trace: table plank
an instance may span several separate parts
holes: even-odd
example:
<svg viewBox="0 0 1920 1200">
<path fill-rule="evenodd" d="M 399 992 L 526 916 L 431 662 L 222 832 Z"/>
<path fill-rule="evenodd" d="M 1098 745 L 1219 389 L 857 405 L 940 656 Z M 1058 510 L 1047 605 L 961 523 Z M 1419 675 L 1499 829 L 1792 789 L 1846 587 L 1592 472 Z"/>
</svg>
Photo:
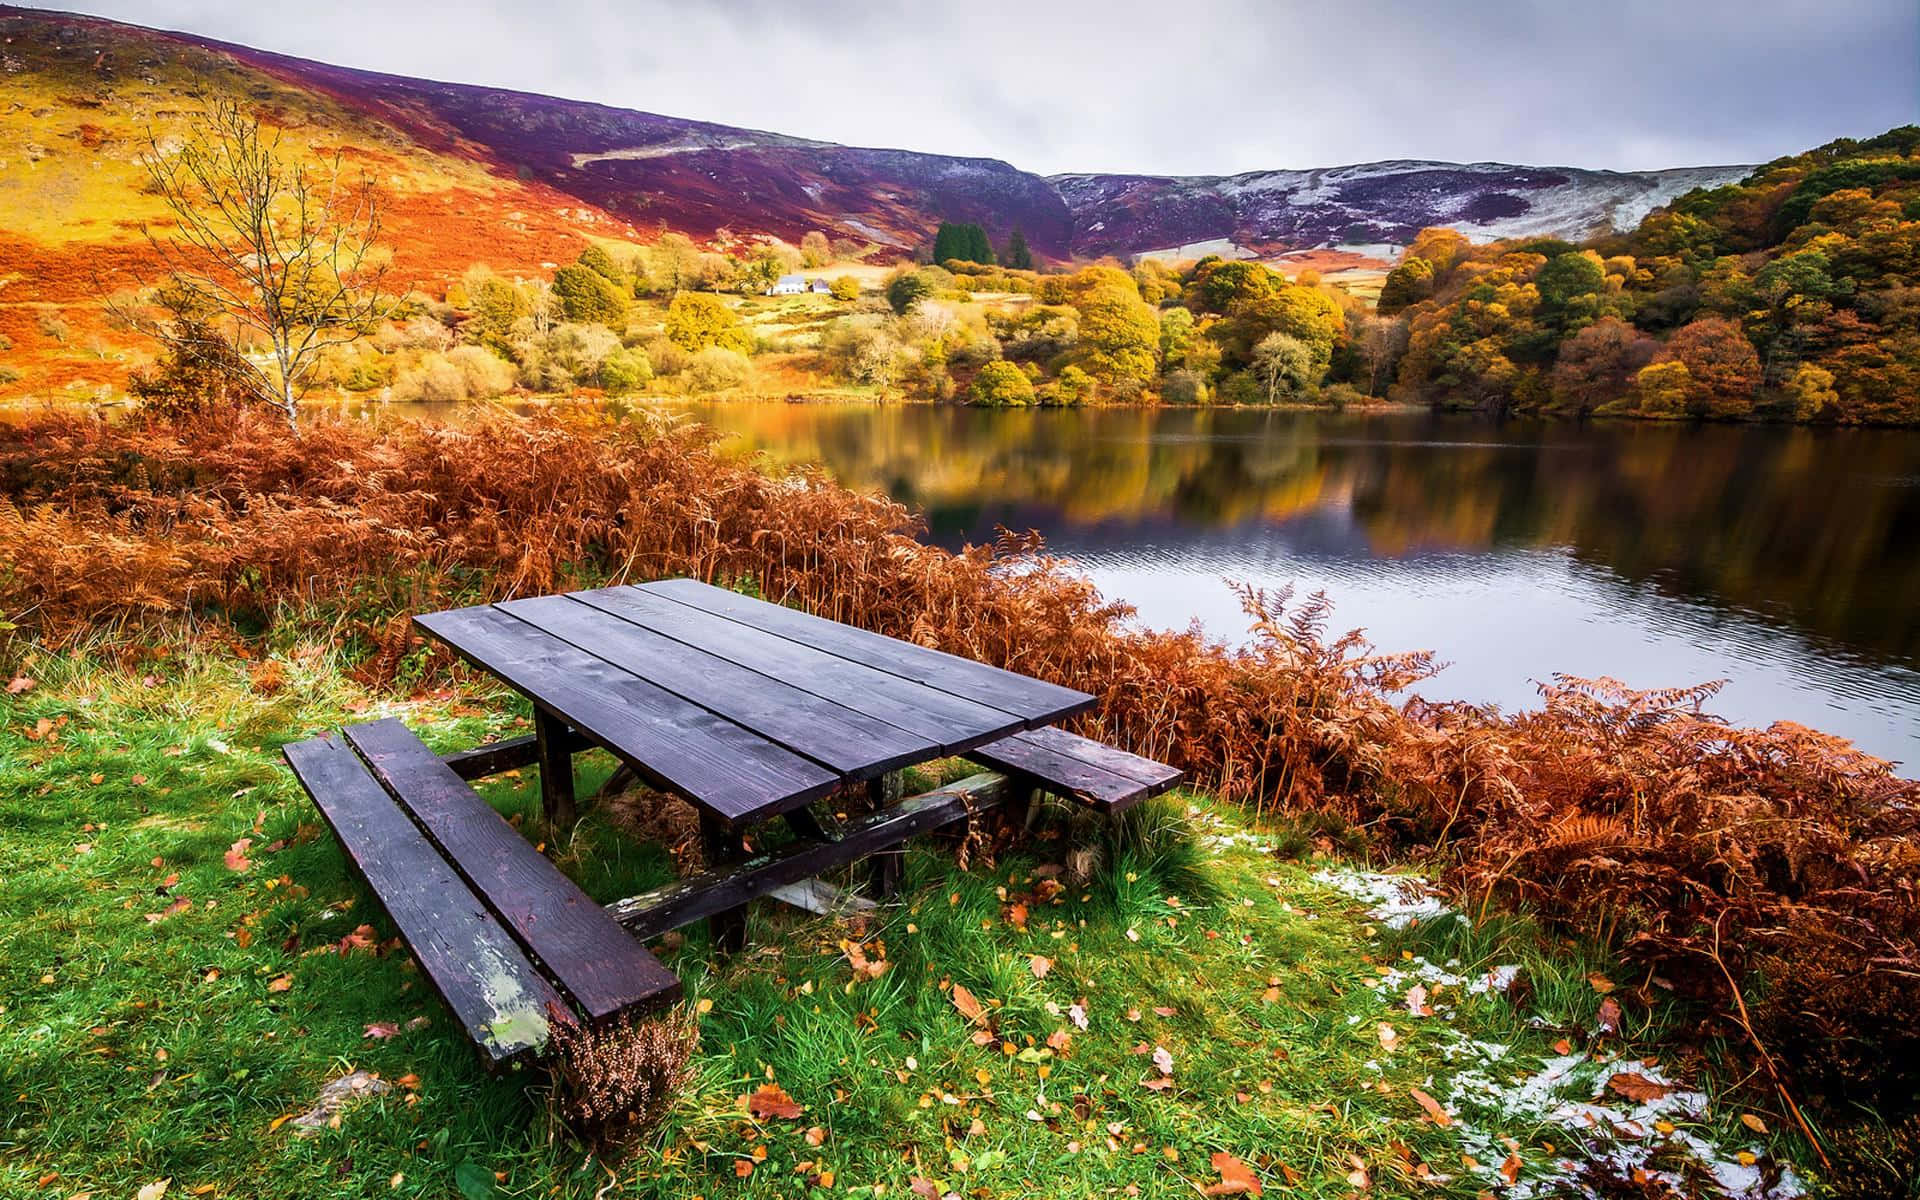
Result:
<svg viewBox="0 0 1920 1200">
<path fill-rule="evenodd" d="M 637 585 L 640 591 L 659 595 L 879 670 L 1018 715 L 1028 724 L 1047 724 L 1087 710 L 1096 700 L 1091 695 L 975 661 L 749 597 L 691 579 L 678 578 Z"/>
<path fill-rule="evenodd" d="M 940 745 L 869 715 L 845 708 L 761 673 L 643 627 L 568 596 L 548 596 L 506 602 L 495 606 L 550 634 L 852 779 L 867 779 L 941 754 Z"/>
<path fill-rule="evenodd" d="M 416 625 L 481 668 L 492 673 L 622 758 L 650 782 L 683 796 L 732 826 L 750 824 L 826 796 L 841 781 L 834 773 L 715 714 L 488 605 L 416 616 Z"/>
<path fill-rule="evenodd" d="M 386 787 L 411 812 L 475 891 L 594 1019 L 605 1018 L 633 1006 L 678 998 L 680 981 L 504 819 L 398 720 L 390 718 L 346 728 L 346 737 Z"/>
<path fill-rule="evenodd" d="M 1022 727 L 1021 717 L 944 692 L 631 586 L 622 586 L 572 593 L 571 598 L 728 661 L 744 666 L 835 704 L 925 737 L 935 744 L 937 755 L 954 754 Z"/>
</svg>

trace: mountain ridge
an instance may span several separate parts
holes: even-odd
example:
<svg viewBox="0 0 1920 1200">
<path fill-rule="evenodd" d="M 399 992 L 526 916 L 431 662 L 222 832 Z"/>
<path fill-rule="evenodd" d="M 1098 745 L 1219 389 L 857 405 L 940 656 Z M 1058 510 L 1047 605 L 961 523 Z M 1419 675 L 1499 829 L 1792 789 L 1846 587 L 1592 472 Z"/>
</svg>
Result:
<svg viewBox="0 0 1920 1200">
<path fill-rule="evenodd" d="M 221 56 L 291 87 L 321 91 L 367 118 L 390 126 L 427 151 L 454 156 L 572 197 L 638 230 L 670 228 L 709 238 L 721 233 L 773 235 L 792 242 L 812 227 L 870 241 L 903 255 L 920 248 L 940 221 L 979 222 L 999 240 L 1018 227 L 1037 251 L 1055 259 L 1164 252 L 1185 245 L 1217 242 L 1226 253 L 1262 255 L 1345 245 L 1384 252 L 1430 224 L 1453 224 L 1478 241 L 1505 236 L 1577 236 L 1626 227 L 1693 186 L 1711 186 L 1746 176 L 1749 166 L 1692 167 L 1643 172 L 1412 159 L 1202 176 L 1068 172 L 1043 177 L 998 158 L 938 154 L 901 148 L 863 147 L 509 88 L 427 79 L 331 64 L 178 31 L 153 29 L 80 14 L 0 5 L 0 26 L 33 25 L 99 40 L 95 72 L 109 55 L 137 55 L 161 41 Z"/>
</svg>

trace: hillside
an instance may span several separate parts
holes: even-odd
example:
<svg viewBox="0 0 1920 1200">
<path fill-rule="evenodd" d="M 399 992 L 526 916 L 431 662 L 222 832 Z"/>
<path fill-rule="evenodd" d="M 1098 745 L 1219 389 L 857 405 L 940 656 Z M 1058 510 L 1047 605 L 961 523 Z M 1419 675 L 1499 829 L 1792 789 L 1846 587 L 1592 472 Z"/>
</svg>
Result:
<svg viewBox="0 0 1920 1200">
<path fill-rule="evenodd" d="M 1073 214 L 1077 254 L 1165 252 L 1221 240 L 1255 251 L 1336 246 L 1403 246 L 1425 227 L 1449 225 L 1477 241 L 1530 236 L 1582 237 L 1631 230 L 1653 209 L 1690 190 L 1734 183 L 1751 169 L 1739 165 L 1630 173 L 1478 163 L 1395 161 L 1310 170 L 1263 171 L 1223 177 L 1165 177 L 1114 175 L 1062 175 L 1052 179 Z"/>
<path fill-rule="evenodd" d="M 1037 176 L 996 160 L 855 147 L 512 91 L 378 74 L 86 17 L 0 6 L 7 47 L 3 95 L 11 112 L 45 110 L 54 139 L 97 121 L 71 108 L 132 120 L 174 117 L 204 78 L 222 78 L 316 124 L 337 124 L 391 156 L 488 181 L 481 189 L 519 207 L 553 207 L 554 193 L 642 229 L 670 228 L 706 237 L 718 231 L 769 233 L 791 240 L 816 227 L 906 251 L 919 245 L 941 220 L 979 222 L 999 237 L 1017 226 L 1045 256 L 1131 254 L 1224 237 L 1265 250 L 1405 241 L 1426 224 L 1451 223 L 1485 239 L 1526 233 L 1577 236 L 1633 226 L 1649 209 L 1692 187 L 1728 182 L 1745 172 L 1737 167 L 1623 174 L 1572 169 L 1404 161 L 1220 177 L 1163 178 L 1119 175 Z M 41 200 L 40 221 L 66 216 Z"/>
</svg>

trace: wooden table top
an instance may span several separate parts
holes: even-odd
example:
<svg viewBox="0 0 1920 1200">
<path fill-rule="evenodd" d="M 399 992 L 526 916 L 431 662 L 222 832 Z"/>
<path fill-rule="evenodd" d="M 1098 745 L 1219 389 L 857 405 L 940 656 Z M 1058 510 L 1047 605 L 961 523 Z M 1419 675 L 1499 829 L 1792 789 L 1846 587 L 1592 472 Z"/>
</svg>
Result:
<svg viewBox="0 0 1920 1200">
<path fill-rule="evenodd" d="M 678 794 L 731 826 L 742 827 L 805 805 L 848 783 L 970 749 L 1017 731 L 1051 724 L 1092 706 L 1089 694 L 686 579 L 672 579 L 430 613 L 414 618 L 418 627 L 622 759 L 654 785 Z"/>
</svg>

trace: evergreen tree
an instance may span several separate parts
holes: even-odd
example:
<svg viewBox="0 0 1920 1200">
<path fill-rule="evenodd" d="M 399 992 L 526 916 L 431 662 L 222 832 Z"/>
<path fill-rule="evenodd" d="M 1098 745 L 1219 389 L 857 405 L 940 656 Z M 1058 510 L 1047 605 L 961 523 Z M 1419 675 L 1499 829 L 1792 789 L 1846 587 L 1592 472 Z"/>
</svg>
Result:
<svg viewBox="0 0 1920 1200">
<path fill-rule="evenodd" d="M 1007 267 L 1020 270 L 1032 270 L 1034 265 L 1033 257 L 1023 232 L 1017 228 L 1010 233 L 1003 260 Z"/>
<path fill-rule="evenodd" d="M 995 260 L 985 230 L 978 224 L 942 222 L 936 234 L 931 258 L 935 264 L 953 260 L 985 264 L 992 264 Z"/>
</svg>

